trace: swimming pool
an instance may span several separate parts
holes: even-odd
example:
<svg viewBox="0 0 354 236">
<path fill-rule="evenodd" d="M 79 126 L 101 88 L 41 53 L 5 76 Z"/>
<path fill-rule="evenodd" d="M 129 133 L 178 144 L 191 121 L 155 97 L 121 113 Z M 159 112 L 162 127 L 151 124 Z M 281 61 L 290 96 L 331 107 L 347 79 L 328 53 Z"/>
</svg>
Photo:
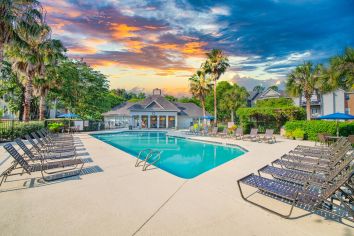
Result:
<svg viewBox="0 0 354 236">
<path fill-rule="evenodd" d="M 242 155 L 246 152 L 240 148 L 203 142 L 182 138 L 169 136 L 164 132 L 134 132 L 107 133 L 99 134 L 93 134 L 94 137 L 117 148 L 137 157 L 140 151 L 149 148 L 161 151 L 161 158 L 155 166 L 176 176 L 187 179 L 193 178 L 205 172 Z"/>
</svg>

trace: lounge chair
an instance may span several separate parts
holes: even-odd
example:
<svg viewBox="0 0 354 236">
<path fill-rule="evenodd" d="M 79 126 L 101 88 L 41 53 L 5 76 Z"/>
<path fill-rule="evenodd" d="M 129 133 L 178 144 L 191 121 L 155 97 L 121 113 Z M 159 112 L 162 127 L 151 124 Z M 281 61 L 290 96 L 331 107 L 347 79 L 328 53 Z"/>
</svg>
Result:
<svg viewBox="0 0 354 236">
<path fill-rule="evenodd" d="M 336 178 L 340 174 L 344 171 L 347 171 L 350 166 L 353 159 L 353 154 L 347 156 L 337 165 L 332 168 L 330 172 L 324 173 L 312 172 L 312 173 L 289 169 L 283 168 L 267 165 L 258 170 L 259 176 L 262 173 L 268 174 L 277 179 L 281 179 L 287 181 L 292 182 L 303 185 L 308 184 L 312 184 L 322 186 L 326 181 L 330 181 Z"/>
<path fill-rule="evenodd" d="M 211 136 L 217 136 L 218 132 L 218 127 L 213 127 L 211 132 L 210 135 Z"/>
<path fill-rule="evenodd" d="M 260 138 L 258 134 L 258 129 L 256 128 L 252 128 L 249 135 L 247 135 L 243 136 L 243 140 L 247 139 L 253 141 L 259 141 Z"/>
<path fill-rule="evenodd" d="M 74 155 L 59 155 L 54 153 L 54 154 L 47 153 L 40 150 L 38 150 L 32 146 L 33 147 L 35 152 L 32 152 L 21 139 L 18 138 L 14 140 L 18 145 L 24 152 L 29 159 L 33 161 L 37 161 L 46 160 L 44 161 L 51 160 L 64 159 L 68 158 L 75 159 L 77 156 L 75 152 Z"/>
<path fill-rule="evenodd" d="M 354 135 L 349 135 L 348 137 L 348 141 L 353 145 L 354 145 Z"/>
<path fill-rule="evenodd" d="M 328 147 L 323 146 L 319 147 L 298 145 L 292 152 L 293 153 L 300 153 L 298 154 L 304 153 L 308 153 L 316 155 L 319 154 L 325 154 L 325 155 L 330 152 L 335 152 L 339 150 L 348 140 L 345 138 L 340 138 L 334 143 Z"/>
<path fill-rule="evenodd" d="M 304 157 L 302 158 L 298 156 L 299 157 L 293 157 L 293 159 L 292 160 L 289 156 L 285 157 L 284 156 L 280 159 L 278 159 L 272 162 L 272 165 L 278 165 L 284 168 L 298 170 L 308 172 L 318 172 L 327 173 L 331 171 L 331 169 L 341 162 L 347 155 L 353 155 L 352 151 L 348 153 L 348 149 L 343 149 L 342 151 L 333 155 L 329 160 L 329 161 L 325 159 L 315 159 L 315 157 L 311 163 L 310 158 Z"/>
<path fill-rule="evenodd" d="M 234 135 L 235 139 L 240 139 L 240 141 L 243 137 L 243 129 L 241 128 L 237 128 L 235 131 L 233 137 Z"/>
<path fill-rule="evenodd" d="M 32 131 L 31 136 L 34 137 L 37 142 L 41 147 L 41 149 L 45 150 L 48 152 L 63 153 L 74 152 L 76 151 L 75 146 L 71 145 L 65 146 L 67 145 L 59 145 L 55 144 L 51 141 L 45 138 L 41 139 L 34 131 L 33 133 Z"/>
<path fill-rule="evenodd" d="M 261 141 L 265 141 L 269 143 L 271 142 L 274 143 L 276 142 L 276 139 L 274 135 L 274 129 L 266 129 L 266 131 L 263 137 L 260 138 Z"/>
<path fill-rule="evenodd" d="M 224 138 L 228 137 L 228 128 L 225 127 L 222 132 L 218 133 L 218 136 Z"/>
<path fill-rule="evenodd" d="M 29 164 L 27 160 L 21 155 L 18 152 L 10 143 L 9 143 L 4 145 L 5 150 L 14 158 L 15 162 L 12 166 L 3 172 L 0 176 L 1 177 L 0 186 L 9 176 L 27 174 L 31 175 L 34 172 L 41 172 L 43 180 L 47 181 L 51 181 L 72 176 L 79 175 L 84 165 L 84 163 L 81 159 L 65 160 L 49 162 L 44 162 L 42 159 L 41 163 Z M 22 171 L 17 173 L 13 173 L 14 171 L 22 168 Z M 53 175 L 58 173 L 64 173 L 61 175 Z M 19 164 L 19 168 L 17 167 Z"/>
<path fill-rule="evenodd" d="M 286 218 L 290 218 L 294 207 L 299 206 L 305 207 L 313 212 L 318 209 L 329 212 L 332 214 L 342 217 L 354 222 L 354 212 L 352 208 L 348 203 L 344 201 L 342 196 L 338 195 L 337 192 L 345 183 L 347 183 L 354 173 L 351 169 L 337 179 L 330 181 L 325 181 L 321 188 L 317 186 L 309 185 L 304 186 L 275 179 L 270 179 L 253 174 L 248 175 L 237 181 L 241 196 L 244 200 L 250 203 L 277 215 Z M 246 198 L 243 193 L 241 186 L 241 183 L 258 189 L 263 194 L 287 201 L 291 206 L 288 214 L 282 214 L 276 211 L 252 201 Z M 336 211 L 332 211 L 334 205 L 337 211 L 339 207 L 342 211 L 349 213 L 343 216 Z M 336 198 L 340 201 L 340 205 L 335 204 L 331 199 Z"/>
</svg>

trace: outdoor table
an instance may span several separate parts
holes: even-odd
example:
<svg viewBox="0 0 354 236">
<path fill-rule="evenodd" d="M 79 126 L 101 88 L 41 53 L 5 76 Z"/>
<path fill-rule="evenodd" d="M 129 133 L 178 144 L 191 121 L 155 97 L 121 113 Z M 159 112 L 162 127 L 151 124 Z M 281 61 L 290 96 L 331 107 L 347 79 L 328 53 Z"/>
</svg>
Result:
<svg viewBox="0 0 354 236">
<path fill-rule="evenodd" d="M 328 146 L 332 143 L 339 139 L 340 138 L 342 137 L 336 136 L 325 136 L 327 140 L 327 144 Z"/>
</svg>

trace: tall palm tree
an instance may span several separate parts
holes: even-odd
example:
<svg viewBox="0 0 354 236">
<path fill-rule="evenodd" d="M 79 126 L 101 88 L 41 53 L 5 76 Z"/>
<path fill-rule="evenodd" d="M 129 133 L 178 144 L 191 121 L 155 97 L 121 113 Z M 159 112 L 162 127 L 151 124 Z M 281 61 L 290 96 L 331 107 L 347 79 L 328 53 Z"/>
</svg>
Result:
<svg viewBox="0 0 354 236">
<path fill-rule="evenodd" d="M 33 81 L 34 77 L 39 75 L 43 75 L 45 70 L 44 62 L 45 58 L 43 55 L 43 49 L 46 42 L 50 35 L 50 27 L 45 24 L 41 25 L 36 25 L 37 36 L 35 37 L 27 33 L 25 28 L 20 29 L 19 33 L 23 39 L 24 38 L 26 42 L 25 46 L 16 42 L 13 42 L 5 47 L 5 54 L 13 64 L 12 65 L 13 70 L 25 77 L 24 78 L 25 90 L 24 108 L 23 117 L 23 121 L 28 122 L 30 118 L 30 106 L 32 98 L 33 92 Z"/>
<path fill-rule="evenodd" d="M 200 100 L 202 108 L 203 113 L 204 118 L 205 116 L 206 116 L 205 105 L 205 99 L 211 90 L 211 85 L 210 80 L 207 76 L 204 70 L 198 70 L 190 79 L 189 77 L 190 85 L 190 91 L 194 97 L 198 98 Z M 204 126 L 206 122 L 205 117 L 203 121 Z"/>
<path fill-rule="evenodd" d="M 205 63 L 202 66 L 206 72 L 207 73 L 211 75 L 211 79 L 213 80 L 214 84 L 214 123 L 216 126 L 217 122 L 217 103 L 216 90 L 216 86 L 217 82 L 222 74 L 226 72 L 227 68 L 231 65 L 229 65 L 227 56 L 219 49 L 212 49 L 211 51 L 206 54 L 207 55 L 207 59 Z"/>
<path fill-rule="evenodd" d="M 341 87 L 345 89 L 353 89 L 354 91 L 354 48 L 349 47 L 345 49 L 345 51 L 343 55 L 336 56 L 330 59 L 330 65 L 328 69 L 329 83 L 330 81 L 331 86 L 336 87 Z"/>
<path fill-rule="evenodd" d="M 323 92 L 329 89 L 322 85 L 327 84 L 322 80 L 324 79 L 323 72 L 324 70 L 321 64 L 315 66 L 310 62 L 306 62 L 301 65 L 297 67 L 288 75 L 288 79 L 286 83 L 286 90 L 290 96 L 304 96 L 306 100 L 306 106 L 307 120 L 311 120 L 311 98 L 313 94 L 317 91 Z"/>
<path fill-rule="evenodd" d="M 45 67 L 43 72 L 34 78 L 34 86 L 40 98 L 39 105 L 39 119 L 43 121 L 45 117 L 46 101 L 46 97 L 50 89 L 58 86 L 57 67 L 58 63 L 65 58 L 64 53 L 66 50 L 61 41 L 53 39 L 48 39 L 40 45 L 40 49 L 39 53 L 41 53 L 43 58 L 41 67 Z"/>
<path fill-rule="evenodd" d="M 0 63 L 0 67 L 2 65 L 4 48 L 5 45 L 15 40 L 19 44 L 26 44 L 23 38 L 21 38 L 17 31 L 19 28 L 26 29 L 27 33 L 33 35 L 34 37 L 37 32 L 35 25 L 43 21 L 43 17 L 41 5 L 38 0 L 1 0 L 0 3 Z"/>
<path fill-rule="evenodd" d="M 236 84 L 234 84 L 230 89 L 226 91 L 223 97 L 220 105 L 222 109 L 228 110 L 230 111 L 231 121 L 234 122 L 234 114 L 237 109 L 246 105 L 247 103 L 247 98 L 249 95 L 245 87 L 241 87 Z"/>
</svg>

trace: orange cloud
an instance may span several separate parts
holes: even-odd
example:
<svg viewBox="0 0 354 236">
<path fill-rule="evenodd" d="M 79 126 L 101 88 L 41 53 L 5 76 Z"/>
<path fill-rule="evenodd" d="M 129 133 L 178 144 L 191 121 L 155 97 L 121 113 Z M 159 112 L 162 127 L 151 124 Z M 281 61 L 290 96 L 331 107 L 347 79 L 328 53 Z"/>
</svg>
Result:
<svg viewBox="0 0 354 236">
<path fill-rule="evenodd" d="M 84 47 L 84 46 L 82 47 L 73 47 L 69 48 L 69 54 L 96 54 L 98 51 L 94 48 L 88 47 Z"/>
<path fill-rule="evenodd" d="M 200 55 L 205 53 L 205 51 L 202 47 L 208 44 L 204 42 L 190 42 L 185 44 L 182 50 L 183 53 L 188 54 Z"/>
<path fill-rule="evenodd" d="M 140 30 L 141 28 L 133 26 L 129 26 L 125 24 L 112 23 L 110 29 L 114 31 L 113 33 L 113 37 L 117 39 L 122 39 L 136 36 L 137 35 L 133 32 Z"/>
<path fill-rule="evenodd" d="M 144 47 L 144 43 L 141 41 L 133 40 L 129 40 L 125 42 L 124 42 L 127 46 L 129 51 L 133 52 L 140 53 L 142 48 Z"/>
</svg>

